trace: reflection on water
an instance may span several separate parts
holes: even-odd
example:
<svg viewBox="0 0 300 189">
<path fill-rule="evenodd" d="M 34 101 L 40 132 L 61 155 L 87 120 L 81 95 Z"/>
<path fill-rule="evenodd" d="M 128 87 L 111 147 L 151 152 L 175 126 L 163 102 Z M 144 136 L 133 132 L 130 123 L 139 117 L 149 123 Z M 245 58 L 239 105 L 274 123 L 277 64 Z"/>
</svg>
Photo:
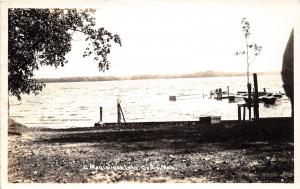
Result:
<svg viewBox="0 0 300 189">
<path fill-rule="evenodd" d="M 92 82 L 58 83 L 49 83 L 43 91 L 38 96 L 30 95 L 31 96 L 24 95 L 21 102 L 17 101 L 15 97 L 10 97 L 10 116 L 20 122 L 29 126 L 36 126 L 56 128 L 71 127 L 84 127 L 91 126 L 99 120 L 99 107 L 103 106 L 103 122 L 117 122 L 117 96 L 121 97 L 121 105 L 125 115 L 126 121 L 132 122 L 137 121 L 169 121 L 198 120 L 199 116 L 214 115 L 220 115 L 224 119 L 237 119 L 237 102 L 229 104 L 227 100 L 217 101 L 209 98 L 209 92 L 217 87 L 227 91 L 227 86 L 230 86 L 230 92 L 245 91 L 246 87 L 246 77 L 213 77 L 209 78 L 166 79 L 144 80 L 118 81 Z M 276 105 L 267 107 L 260 103 L 260 117 L 290 116 L 290 105 L 288 97 L 284 96 L 276 101 Z M 284 92 L 280 75 L 269 75 L 267 76 L 258 76 L 259 91 L 265 88 L 270 92 Z M 169 101 L 169 95 L 173 95 L 177 97 L 176 101 Z"/>
</svg>

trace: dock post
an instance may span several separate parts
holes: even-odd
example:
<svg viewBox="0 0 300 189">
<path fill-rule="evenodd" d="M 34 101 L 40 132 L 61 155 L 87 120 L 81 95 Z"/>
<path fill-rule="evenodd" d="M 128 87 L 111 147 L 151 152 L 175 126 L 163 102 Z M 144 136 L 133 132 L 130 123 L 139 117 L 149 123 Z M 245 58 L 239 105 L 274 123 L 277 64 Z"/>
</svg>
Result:
<svg viewBox="0 0 300 189">
<path fill-rule="evenodd" d="M 230 102 L 229 93 L 229 86 L 227 86 L 227 92 L 228 102 Z"/>
<path fill-rule="evenodd" d="M 243 110 L 243 121 L 245 121 L 246 111 L 246 107 L 244 105 Z"/>
<path fill-rule="evenodd" d="M 102 122 L 102 107 L 100 107 L 100 122 Z"/>
<path fill-rule="evenodd" d="M 220 88 L 215 90 L 217 91 L 217 100 L 222 100 L 222 89 Z"/>
<path fill-rule="evenodd" d="M 241 119 L 241 108 L 242 107 L 238 106 L 238 120 L 240 123 Z"/>
<path fill-rule="evenodd" d="M 227 87 L 228 99 L 229 97 L 229 86 L 227 86 Z"/>
<path fill-rule="evenodd" d="M 249 83 L 247 84 L 248 94 L 248 103 L 247 101 L 249 116 L 249 121 L 251 121 L 251 105 L 252 101 L 251 94 L 251 84 Z"/>
<path fill-rule="evenodd" d="M 257 78 L 257 74 L 255 73 L 253 74 L 254 84 L 254 118 L 255 120 L 259 119 L 259 111 L 258 96 L 258 87 Z"/>
</svg>

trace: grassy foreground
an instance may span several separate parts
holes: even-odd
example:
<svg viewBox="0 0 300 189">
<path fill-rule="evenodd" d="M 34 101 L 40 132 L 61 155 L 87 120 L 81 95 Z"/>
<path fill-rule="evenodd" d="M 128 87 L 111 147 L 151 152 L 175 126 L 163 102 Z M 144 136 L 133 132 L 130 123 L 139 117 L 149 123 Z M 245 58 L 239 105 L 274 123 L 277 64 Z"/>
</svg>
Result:
<svg viewBox="0 0 300 189">
<path fill-rule="evenodd" d="M 224 124 L 208 126 L 196 123 L 171 123 L 163 125 L 155 124 L 135 126 L 118 126 L 112 124 L 102 128 L 46 130 L 28 128 L 11 120 L 9 120 L 9 161 L 8 170 L 9 182 L 16 183 L 91 183 L 134 182 L 195 182 L 199 183 L 208 182 L 216 182 L 220 183 L 229 182 L 280 182 L 289 183 L 294 181 L 294 161 L 293 124 L 289 121 L 283 121 L 261 122 L 255 125 Z"/>
</svg>

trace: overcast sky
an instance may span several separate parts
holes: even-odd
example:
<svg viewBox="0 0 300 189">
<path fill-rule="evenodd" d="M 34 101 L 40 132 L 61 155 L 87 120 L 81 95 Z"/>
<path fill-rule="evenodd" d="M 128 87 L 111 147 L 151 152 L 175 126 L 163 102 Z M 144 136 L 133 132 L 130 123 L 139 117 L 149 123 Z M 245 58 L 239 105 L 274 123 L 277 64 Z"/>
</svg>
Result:
<svg viewBox="0 0 300 189">
<path fill-rule="evenodd" d="M 246 72 L 246 56 L 236 56 L 235 51 L 244 50 L 245 42 L 241 27 L 241 21 L 245 16 L 250 23 L 250 42 L 255 42 L 263 47 L 261 54 L 251 64 L 250 71 L 280 71 L 283 52 L 290 33 L 296 19 L 294 8 L 292 1 L 254 1 L 238 1 L 213 1 L 190 1 L 178 0 L 176 1 L 138 1 L 130 3 L 117 3 L 113 1 L 106 1 L 98 6 L 96 17 L 98 26 L 102 26 L 113 33 L 118 33 L 122 40 L 122 48 L 115 44 L 109 57 L 111 64 L 110 69 L 104 73 L 98 71 L 97 64 L 90 59 L 82 58 L 84 47 L 82 43 L 85 39 L 75 35 L 72 45 L 72 50 L 67 56 L 69 63 L 63 68 L 44 67 L 35 73 L 37 77 L 58 77 L 81 76 L 125 75 L 175 73 L 186 73 L 211 70 L 216 71 Z"/>
</svg>

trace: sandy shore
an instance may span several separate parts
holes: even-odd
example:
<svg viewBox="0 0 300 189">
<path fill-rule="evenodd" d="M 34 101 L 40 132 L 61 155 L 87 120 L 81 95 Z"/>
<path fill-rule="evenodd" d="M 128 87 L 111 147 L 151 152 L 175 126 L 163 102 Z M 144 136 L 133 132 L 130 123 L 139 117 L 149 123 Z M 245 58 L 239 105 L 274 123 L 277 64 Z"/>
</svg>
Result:
<svg viewBox="0 0 300 189">
<path fill-rule="evenodd" d="M 84 183 L 139 182 L 233 182 L 281 182 L 288 183 L 293 182 L 294 174 L 293 128 L 289 125 L 285 125 L 257 126 L 230 127 L 220 126 L 200 127 L 196 124 L 186 125 L 180 124 L 162 128 L 157 127 L 137 128 L 124 127 L 120 129 L 113 129 L 117 126 L 112 127 L 93 129 L 48 130 L 32 129 L 10 121 L 9 132 L 9 165 L 8 175 L 9 182 L 16 183 Z"/>
</svg>

